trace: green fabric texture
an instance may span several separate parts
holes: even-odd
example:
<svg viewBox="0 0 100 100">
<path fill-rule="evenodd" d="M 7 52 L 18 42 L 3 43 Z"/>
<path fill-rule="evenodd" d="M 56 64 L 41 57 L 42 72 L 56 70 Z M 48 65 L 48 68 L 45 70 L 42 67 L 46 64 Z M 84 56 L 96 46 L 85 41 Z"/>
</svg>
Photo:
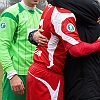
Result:
<svg viewBox="0 0 100 100">
<path fill-rule="evenodd" d="M 25 88 L 25 93 L 22 95 L 15 94 L 11 89 L 10 84 L 9 78 L 8 80 L 7 77 L 7 73 L 4 73 L 4 75 L 2 83 L 2 92 L 3 96 L 2 94 L 2 100 L 26 100 L 26 90 Z M 22 75 L 19 76 L 20 78 L 23 82 L 25 87 L 26 87 L 26 75 L 24 75 L 20 76 Z"/>
<path fill-rule="evenodd" d="M 34 11 L 29 11 L 24 8 L 20 3 L 18 3 L 8 8 L 1 14 L 0 19 L 0 60 L 2 64 L 3 68 L 7 73 L 13 70 L 16 70 L 19 76 L 20 75 L 27 75 L 27 71 L 30 65 L 32 64 L 33 60 L 33 56 L 36 46 L 32 44 L 28 41 L 28 37 L 29 31 L 27 30 L 33 29 L 31 30 L 37 29 L 40 21 L 40 16 L 41 18 L 42 11 L 37 8 L 34 9 Z"/>
</svg>

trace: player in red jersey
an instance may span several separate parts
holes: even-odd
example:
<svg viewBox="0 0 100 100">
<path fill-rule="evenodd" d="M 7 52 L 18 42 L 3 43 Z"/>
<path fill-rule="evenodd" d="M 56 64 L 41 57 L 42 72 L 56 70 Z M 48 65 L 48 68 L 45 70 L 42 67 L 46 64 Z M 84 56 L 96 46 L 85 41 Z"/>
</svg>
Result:
<svg viewBox="0 0 100 100">
<path fill-rule="evenodd" d="M 40 28 L 43 28 L 44 32 L 42 34 L 48 38 L 49 42 L 43 46 L 38 45 L 36 50 L 34 54 L 34 62 L 30 67 L 28 71 L 27 86 L 27 100 L 63 100 L 63 89 L 64 87 L 63 72 L 66 56 L 67 53 L 70 52 L 70 54 L 76 57 L 90 54 L 91 53 L 96 51 L 100 51 L 100 40 L 98 40 L 95 42 L 91 44 L 83 42 L 79 39 L 79 36 L 76 27 L 76 19 L 73 13 L 70 11 L 66 9 L 61 8 L 54 6 L 48 5 L 44 11 L 42 16 L 40 24 Z"/>
</svg>

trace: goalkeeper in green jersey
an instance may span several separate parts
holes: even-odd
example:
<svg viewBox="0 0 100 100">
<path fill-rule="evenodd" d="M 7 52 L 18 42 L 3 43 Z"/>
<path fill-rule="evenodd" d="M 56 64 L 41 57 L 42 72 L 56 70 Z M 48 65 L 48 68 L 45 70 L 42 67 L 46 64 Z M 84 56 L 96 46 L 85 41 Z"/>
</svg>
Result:
<svg viewBox="0 0 100 100">
<path fill-rule="evenodd" d="M 35 49 L 35 45 L 31 44 L 28 40 L 28 35 L 30 32 L 30 31 L 38 29 L 38 27 L 42 11 L 37 8 L 36 5 L 37 3 L 38 5 L 39 0 L 22 0 L 22 1 L 10 7 L 3 11 L 0 17 L 0 61 L 2 65 L 4 70 L 4 74 L 2 84 L 2 100 L 26 100 L 26 81 L 27 71 L 30 65 L 33 61 L 32 59 L 33 53 Z"/>
</svg>

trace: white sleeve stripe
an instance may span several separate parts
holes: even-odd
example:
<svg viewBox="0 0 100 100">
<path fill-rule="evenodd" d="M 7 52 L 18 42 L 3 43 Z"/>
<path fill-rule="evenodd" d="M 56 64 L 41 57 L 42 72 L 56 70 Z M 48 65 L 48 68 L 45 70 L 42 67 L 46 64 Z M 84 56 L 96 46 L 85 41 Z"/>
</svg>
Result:
<svg viewBox="0 0 100 100">
<path fill-rule="evenodd" d="M 75 17 L 73 13 L 62 13 L 58 12 L 56 8 L 55 8 L 52 14 L 51 21 L 54 26 L 55 31 L 58 35 L 62 37 L 62 39 L 68 42 L 73 45 L 80 43 L 79 42 L 73 38 L 67 35 L 62 32 L 61 27 L 62 21 L 63 21 L 67 18 L 72 16 L 72 17 L 76 18 Z M 58 21 L 59 19 L 59 23 Z"/>
</svg>

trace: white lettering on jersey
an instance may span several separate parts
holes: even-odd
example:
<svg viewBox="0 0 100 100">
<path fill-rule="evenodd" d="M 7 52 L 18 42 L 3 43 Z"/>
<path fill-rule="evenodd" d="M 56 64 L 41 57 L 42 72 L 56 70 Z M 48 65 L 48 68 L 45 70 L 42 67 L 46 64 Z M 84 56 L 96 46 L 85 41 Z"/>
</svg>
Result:
<svg viewBox="0 0 100 100">
<path fill-rule="evenodd" d="M 33 53 L 39 56 L 41 56 L 42 52 L 41 50 L 37 50 Z"/>
<path fill-rule="evenodd" d="M 47 49 L 49 56 L 50 66 L 46 66 L 49 68 L 50 68 L 54 65 L 53 62 L 53 58 L 54 52 L 56 48 L 59 41 L 59 38 L 51 33 L 51 37 L 48 43 L 48 48 Z"/>
<path fill-rule="evenodd" d="M 44 80 L 40 78 L 36 77 L 28 71 L 29 74 L 35 78 L 40 81 L 44 84 L 45 84 L 49 91 L 51 96 L 51 100 L 59 100 L 57 99 L 58 97 L 58 95 L 60 86 L 60 82 L 59 80 L 58 85 L 56 89 L 57 90 L 53 90 L 49 83 L 48 83 Z"/>
</svg>

